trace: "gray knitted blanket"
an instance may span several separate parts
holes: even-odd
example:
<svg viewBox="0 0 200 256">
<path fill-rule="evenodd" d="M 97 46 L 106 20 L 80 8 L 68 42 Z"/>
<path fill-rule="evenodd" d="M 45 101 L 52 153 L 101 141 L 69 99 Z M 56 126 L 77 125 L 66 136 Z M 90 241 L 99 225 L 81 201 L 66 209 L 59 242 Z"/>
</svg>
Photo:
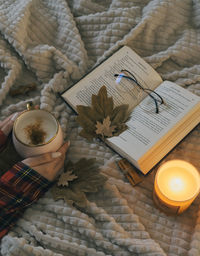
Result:
<svg viewBox="0 0 200 256">
<path fill-rule="evenodd" d="M 132 187 L 116 166 L 115 161 L 118 156 L 100 142 L 90 143 L 78 136 L 80 128 L 75 121 L 75 116 L 63 101 L 56 94 L 66 89 L 97 64 L 103 60 L 120 46 L 125 44 L 132 48 L 158 71 L 164 79 L 171 80 L 193 92 L 200 95 L 200 0 L 104 0 L 0 0 L 0 116 L 3 118 L 16 111 L 24 110 L 27 101 L 31 100 L 42 108 L 53 112 L 60 122 L 66 139 L 71 140 L 71 146 L 67 156 L 71 160 L 75 162 L 82 157 L 96 158 L 102 168 L 102 172 L 108 177 L 106 184 L 98 193 L 88 195 L 86 208 L 78 209 L 69 205 L 62 200 L 54 201 L 50 191 L 34 205 L 26 211 L 16 225 L 1 241 L 0 250 L 3 256 L 39 255 L 58 256 L 128 256 L 133 255 L 164 256 L 200 256 L 200 196 L 195 200 L 186 212 L 179 216 L 168 216 L 156 209 L 152 199 L 153 180 L 157 167 L 140 185 Z M 185 159 L 200 168 L 199 156 L 200 148 L 200 131 L 198 126 L 171 152 L 163 159 L 162 163 L 167 160 L 176 158 Z M 32 83 L 37 84 L 37 90 L 21 96 L 11 97 L 9 93 L 13 88 Z"/>
</svg>

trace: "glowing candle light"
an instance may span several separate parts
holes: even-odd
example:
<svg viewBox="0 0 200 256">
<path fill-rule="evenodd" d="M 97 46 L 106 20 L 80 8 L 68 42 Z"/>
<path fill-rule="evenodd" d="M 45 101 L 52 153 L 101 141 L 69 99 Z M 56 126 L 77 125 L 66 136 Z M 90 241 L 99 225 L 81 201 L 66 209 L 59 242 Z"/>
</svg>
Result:
<svg viewBox="0 0 200 256">
<path fill-rule="evenodd" d="M 200 191 L 200 177 L 199 173 L 195 167 L 189 163 L 185 161 L 181 160 L 172 160 L 163 164 L 158 170 L 156 174 L 154 185 L 154 191 L 153 195 L 154 201 L 158 208 L 169 214 L 179 214 L 186 210 L 197 196 Z"/>
</svg>

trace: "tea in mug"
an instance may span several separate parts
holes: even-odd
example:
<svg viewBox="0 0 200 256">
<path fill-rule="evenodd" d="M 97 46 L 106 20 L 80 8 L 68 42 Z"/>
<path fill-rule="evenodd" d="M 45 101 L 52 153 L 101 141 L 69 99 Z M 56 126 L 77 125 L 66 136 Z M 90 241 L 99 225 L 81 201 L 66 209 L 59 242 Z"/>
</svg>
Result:
<svg viewBox="0 0 200 256">
<path fill-rule="evenodd" d="M 15 127 L 15 131 L 17 139 L 23 143 L 27 145 L 40 145 L 48 143 L 56 134 L 58 129 L 58 125 L 56 120 L 52 115 L 40 110 L 36 111 L 28 111 L 26 112 L 16 120 Z"/>
</svg>

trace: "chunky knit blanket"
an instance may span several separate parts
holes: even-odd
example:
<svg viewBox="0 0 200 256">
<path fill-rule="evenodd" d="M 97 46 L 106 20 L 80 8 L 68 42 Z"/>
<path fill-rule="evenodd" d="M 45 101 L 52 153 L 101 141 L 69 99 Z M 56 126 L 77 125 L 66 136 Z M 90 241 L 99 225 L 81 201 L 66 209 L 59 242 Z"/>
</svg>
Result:
<svg viewBox="0 0 200 256">
<path fill-rule="evenodd" d="M 28 209 L 10 232 L 1 240 L 0 251 L 3 256 L 15 255 L 70 256 L 128 256 L 133 255 L 158 256 L 200 256 L 200 196 L 193 202 L 189 209 L 179 216 L 168 216 L 160 211 L 154 206 L 152 195 L 154 177 L 157 167 L 148 175 L 140 185 L 132 187 L 117 167 L 115 162 L 118 156 L 100 142 L 89 143 L 78 135 L 80 128 L 75 121 L 75 115 L 57 95 L 68 87 L 122 45 L 128 45 L 133 49 L 157 70 L 164 79 L 171 80 L 193 92 L 200 95 L 200 0 L 104 0 L 0 0 L 0 112 L 1 119 L 16 111 L 21 111 L 26 108 L 26 103 L 31 100 L 42 108 L 53 112 L 60 122 L 66 139 L 71 141 L 70 149 L 66 157 L 75 162 L 82 157 L 91 158 L 95 157 L 108 179 L 101 191 L 87 196 L 87 205 L 83 210 L 70 206 L 62 200 L 54 201 L 50 191 L 34 205 Z M 199 125 L 160 162 L 176 158 L 188 160 L 200 170 L 199 154 L 200 150 Z M 15 87 L 28 85 L 35 82 L 37 89 L 22 96 L 11 97 L 9 93 Z"/>
</svg>

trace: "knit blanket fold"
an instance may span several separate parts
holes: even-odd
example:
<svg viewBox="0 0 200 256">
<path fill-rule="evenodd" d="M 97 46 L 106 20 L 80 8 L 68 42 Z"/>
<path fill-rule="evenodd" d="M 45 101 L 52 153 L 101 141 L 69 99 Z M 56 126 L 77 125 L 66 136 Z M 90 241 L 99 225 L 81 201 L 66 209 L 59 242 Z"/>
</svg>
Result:
<svg viewBox="0 0 200 256">
<path fill-rule="evenodd" d="M 128 182 L 116 165 L 116 160 L 120 157 L 101 142 L 89 142 L 78 135 L 80 128 L 76 122 L 74 113 L 57 95 L 65 90 L 94 67 L 123 45 L 128 45 L 156 69 L 163 79 L 170 80 L 200 96 L 200 0 L 147 0 L 143 1 L 133 0 L 108 0 L 104 1 L 90 0 L 0 0 L 0 119 L 4 118 L 16 111 L 24 110 L 28 101 L 32 100 L 34 104 L 39 104 L 41 108 L 52 112 L 59 119 L 65 138 L 72 143 L 66 157 L 75 162 L 83 157 L 96 159 L 102 170 L 108 179 L 101 191 L 87 195 L 87 205 L 83 210 L 69 205 L 62 200 L 54 201 L 50 190 L 38 202 L 27 209 L 22 217 L 17 221 L 16 225 L 2 240 L 0 244 L 0 253 L 4 256 L 18 255 L 77 256 L 130 256 L 134 255 L 155 256 L 200 256 L 200 196 L 197 197 L 188 210 L 179 216 L 168 216 L 158 210 L 154 204 L 152 195 L 155 172 L 159 165 L 168 160 L 177 158 L 189 161 L 200 170 L 199 154 L 200 148 L 200 129 L 199 125 L 166 156 L 140 184 L 134 187 Z M 36 85 L 36 90 L 14 96 L 10 92 L 15 88 L 25 87 L 32 83 Z"/>
</svg>

